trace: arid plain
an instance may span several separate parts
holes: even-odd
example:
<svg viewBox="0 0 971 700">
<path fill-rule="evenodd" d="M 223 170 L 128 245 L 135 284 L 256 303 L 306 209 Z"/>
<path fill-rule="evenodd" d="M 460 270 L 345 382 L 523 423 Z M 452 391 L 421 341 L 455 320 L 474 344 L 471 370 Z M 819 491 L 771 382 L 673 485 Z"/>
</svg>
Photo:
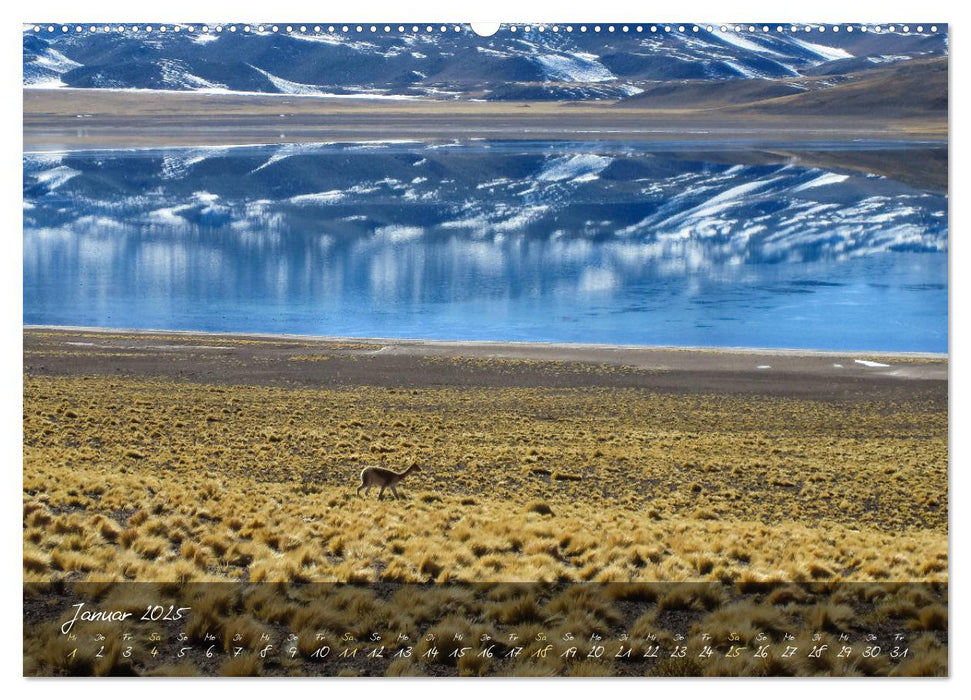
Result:
<svg viewBox="0 0 971 700">
<path fill-rule="evenodd" d="M 603 363 L 528 358 L 522 347 L 492 348 L 492 357 L 450 346 L 396 352 L 396 343 L 28 330 L 25 334 L 24 415 L 24 580 L 253 581 L 737 581 L 741 580 L 944 581 L 947 576 L 947 398 L 945 361 L 918 357 L 884 358 L 887 368 L 868 367 L 840 355 L 801 359 L 677 351 L 639 352 Z M 373 464 L 401 471 L 413 463 L 422 469 L 401 483 L 402 499 L 356 496 L 360 469 Z M 699 362 L 716 366 L 721 355 L 727 370 L 691 368 Z M 722 390 L 728 375 L 736 391 Z"/>
</svg>

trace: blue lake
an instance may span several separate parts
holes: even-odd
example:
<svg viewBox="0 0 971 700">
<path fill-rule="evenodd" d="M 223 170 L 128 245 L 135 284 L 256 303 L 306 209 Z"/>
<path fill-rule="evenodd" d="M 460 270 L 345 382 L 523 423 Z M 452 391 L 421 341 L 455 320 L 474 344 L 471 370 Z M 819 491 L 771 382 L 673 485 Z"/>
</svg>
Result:
<svg viewBox="0 0 971 700">
<path fill-rule="evenodd" d="M 390 143 L 88 152 L 24 155 L 24 324 L 357 336 L 695 346 L 722 346 L 947 352 L 947 197 L 938 191 L 859 168 L 822 167 L 745 148 L 584 143 L 470 142 L 460 146 Z M 915 170 L 928 151 L 914 150 Z"/>
</svg>

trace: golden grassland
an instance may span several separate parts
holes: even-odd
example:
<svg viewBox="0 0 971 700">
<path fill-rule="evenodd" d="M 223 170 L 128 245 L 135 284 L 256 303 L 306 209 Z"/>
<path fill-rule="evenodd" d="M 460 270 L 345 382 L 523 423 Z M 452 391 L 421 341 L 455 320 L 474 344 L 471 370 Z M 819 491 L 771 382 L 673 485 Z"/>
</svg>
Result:
<svg viewBox="0 0 971 700">
<path fill-rule="evenodd" d="M 749 396 L 661 395 L 642 390 L 607 388 L 404 388 L 293 389 L 94 376 L 57 377 L 24 375 L 24 582 L 78 581 L 421 582 L 488 581 L 593 582 L 938 581 L 947 581 L 947 411 L 932 402 L 828 402 Z M 379 464 L 402 471 L 414 462 L 423 469 L 402 482 L 403 500 L 359 498 L 354 493 L 362 467 Z M 293 362 L 307 356 L 297 348 Z"/>
</svg>

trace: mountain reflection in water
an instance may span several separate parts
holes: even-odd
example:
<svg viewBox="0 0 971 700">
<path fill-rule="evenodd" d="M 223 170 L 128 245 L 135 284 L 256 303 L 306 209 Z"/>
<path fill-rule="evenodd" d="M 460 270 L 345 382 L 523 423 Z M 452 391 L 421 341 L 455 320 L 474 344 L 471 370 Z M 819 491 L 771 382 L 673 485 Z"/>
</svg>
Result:
<svg viewBox="0 0 971 700">
<path fill-rule="evenodd" d="M 481 142 L 439 145 L 381 143 L 89 152 L 24 156 L 24 324 L 38 324 L 358 336 L 696 346 L 726 346 L 945 352 L 947 348 L 947 196 L 874 173 L 772 162 L 748 152 L 707 154 L 624 145 Z"/>
</svg>

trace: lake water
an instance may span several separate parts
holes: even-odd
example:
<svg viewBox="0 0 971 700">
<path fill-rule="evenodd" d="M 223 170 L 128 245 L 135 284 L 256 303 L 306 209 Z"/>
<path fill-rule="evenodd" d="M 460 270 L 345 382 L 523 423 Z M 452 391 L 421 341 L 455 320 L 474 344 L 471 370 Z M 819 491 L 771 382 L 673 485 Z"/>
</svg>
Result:
<svg viewBox="0 0 971 700">
<path fill-rule="evenodd" d="M 24 156 L 24 324 L 39 324 L 348 336 L 940 352 L 947 351 L 947 196 L 938 192 L 862 170 L 797 165 L 752 149 L 669 145 L 470 142 L 439 146 L 402 143 L 85 152 Z"/>
</svg>

